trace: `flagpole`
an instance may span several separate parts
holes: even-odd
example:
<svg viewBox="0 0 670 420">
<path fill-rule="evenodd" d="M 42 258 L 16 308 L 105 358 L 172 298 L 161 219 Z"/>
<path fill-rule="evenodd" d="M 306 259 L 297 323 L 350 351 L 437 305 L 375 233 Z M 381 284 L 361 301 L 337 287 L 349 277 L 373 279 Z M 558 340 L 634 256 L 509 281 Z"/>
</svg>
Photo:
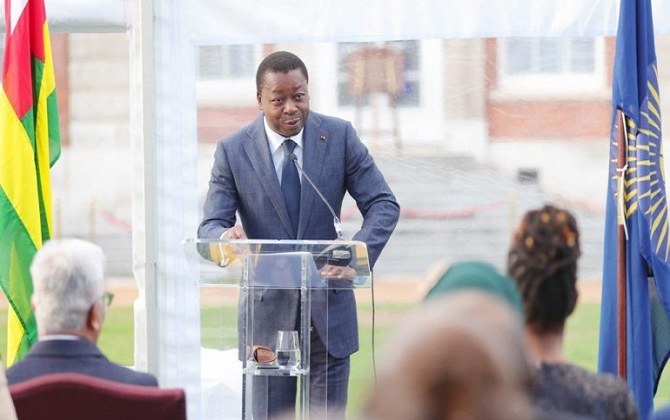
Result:
<svg viewBox="0 0 670 420">
<path fill-rule="evenodd" d="M 619 195 L 618 199 L 619 211 L 617 237 L 618 244 L 617 251 L 617 290 L 618 340 L 617 344 L 618 352 L 618 372 L 620 377 L 627 380 L 627 327 L 626 252 L 625 211 L 625 169 L 627 156 L 627 143 L 625 125 L 625 116 L 621 110 L 617 110 L 618 132 L 617 130 L 618 142 L 618 159 Z"/>
</svg>

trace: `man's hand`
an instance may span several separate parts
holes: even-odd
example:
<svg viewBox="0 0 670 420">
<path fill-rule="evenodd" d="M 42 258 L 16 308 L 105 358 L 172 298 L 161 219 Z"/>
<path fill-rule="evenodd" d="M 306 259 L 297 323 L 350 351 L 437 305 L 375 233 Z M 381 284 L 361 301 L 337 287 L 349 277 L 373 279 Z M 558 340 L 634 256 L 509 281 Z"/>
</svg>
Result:
<svg viewBox="0 0 670 420">
<path fill-rule="evenodd" d="M 357 273 L 352 267 L 348 266 L 338 266 L 327 264 L 321 268 L 319 272 L 320 276 L 332 280 L 352 280 L 356 277 Z"/>
<path fill-rule="evenodd" d="M 215 253 L 211 253 L 219 258 L 215 259 L 221 267 L 225 267 L 234 262 L 239 254 L 247 255 L 250 251 L 247 245 L 234 244 L 212 244 L 218 248 Z M 221 239 L 243 240 L 248 239 L 245 232 L 241 225 L 235 225 L 223 233 Z"/>
<path fill-rule="evenodd" d="M 222 236 L 222 239 L 247 239 L 246 232 L 245 234 L 244 230 L 241 225 L 236 225 L 226 231 Z"/>
</svg>

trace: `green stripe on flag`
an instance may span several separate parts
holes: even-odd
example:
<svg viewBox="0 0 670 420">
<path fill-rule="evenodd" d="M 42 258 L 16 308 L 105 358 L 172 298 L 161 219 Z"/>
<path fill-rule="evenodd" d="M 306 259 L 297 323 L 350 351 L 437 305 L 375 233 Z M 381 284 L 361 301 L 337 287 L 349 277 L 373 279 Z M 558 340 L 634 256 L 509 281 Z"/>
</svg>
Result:
<svg viewBox="0 0 670 420">
<path fill-rule="evenodd" d="M 36 252 L 36 248 L 19 217 L 2 188 L 0 188 L 0 219 L 4 220 L 0 225 L 0 286 L 4 291 L 9 303 L 13 308 L 23 327 L 25 334 L 20 346 L 19 357 L 23 356 L 34 342 L 36 342 L 37 334 L 36 322 L 32 310 L 30 301 L 33 290 L 29 267 Z"/>
<path fill-rule="evenodd" d="M 24 128 L 33 150 L 33 154 L 35 154 L 36 146 L 35 134 L 35 130 L 34 109 L 31 107 L 21 120 L 22 125 Z"/>
<path fill-rule="evenodd" d="M 33 108 L 34 110 L 38 103 L 39 105 L 39 96 L 41 88 L 44 71 L 45 66 L 43 61 L 34 56 L 31 56 L 32 70 Z"/>
<path fill-rule="evenodd" d="M 48 127 L 49 143 L 50 157 L 49 161 L 51 166 L 53 166 L 60 156 L 61 152 L 60 134 L 56 90 L 54 90 L 47 98 L 47 107 Z"/>
</svg>

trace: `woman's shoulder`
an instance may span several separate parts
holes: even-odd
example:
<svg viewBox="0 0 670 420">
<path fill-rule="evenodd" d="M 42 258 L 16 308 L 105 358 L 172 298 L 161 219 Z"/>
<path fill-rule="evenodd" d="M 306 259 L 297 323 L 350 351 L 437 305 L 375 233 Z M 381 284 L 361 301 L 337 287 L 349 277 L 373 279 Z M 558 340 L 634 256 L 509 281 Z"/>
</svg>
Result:
<svg viewBox="0 0 670 420">
<path fill-rule="evenodd" d="M 592 416 L 598 418 L 619 418 L 624 419 L 637 418 L 637 411 L 633 397 L 626 383 L 620 378 L 611 374 L 598 374 L 572 364 L 560 363 L 562 364 L 542 364 L 538 372 L 538 383 L 537 394 L 538 404 L 549 407 L 572 408 L 578 413 Z"/>
<path fill-rule="evenodd" d="M 540 367 L 540 379 L 556 381 L 565 381 L 569 384 L 582 383 L 590 385 L 590 388 L 597 390 L 601 389 L 605 390 L 610 389 L 628 392 L 628 388 L 625 382 L 620 378 L 612 374 L 606 373 L 598 373 L 592 372 L 582 367 L 568 363 L 543 363 Z"/>
</svg>

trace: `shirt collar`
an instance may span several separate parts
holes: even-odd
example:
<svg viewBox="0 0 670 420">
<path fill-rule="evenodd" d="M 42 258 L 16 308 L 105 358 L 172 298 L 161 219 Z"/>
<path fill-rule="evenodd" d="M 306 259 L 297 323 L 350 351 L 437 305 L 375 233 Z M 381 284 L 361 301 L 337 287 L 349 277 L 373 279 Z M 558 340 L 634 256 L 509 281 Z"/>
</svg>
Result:
<svg viewBox="0 0 670 420">
<path fill-rule="evenodd" d="M 46 335 L 39 338 L 39 341 L 43 341 L 64 340 L 73 340 L 71 341 L 79 340 L 82 338 L 80 337 L 75 335 L 67 334 L 52 334 L 50 335 Z"/>
<path fill-rule="evenodd" d="M 280 148 L 283 141 L 287 138 L 282 135 L 275 132 L 271 129 L 267 121 L 267 117 L 264 116 L 264 124 L 265 130 L 268 140 L 271 152 L 274 153 Z M 290 137 L 297 145 L 298 147 L 303 148 L 303 140 L 304 126 L 298 134 Z"/>
</svg>

